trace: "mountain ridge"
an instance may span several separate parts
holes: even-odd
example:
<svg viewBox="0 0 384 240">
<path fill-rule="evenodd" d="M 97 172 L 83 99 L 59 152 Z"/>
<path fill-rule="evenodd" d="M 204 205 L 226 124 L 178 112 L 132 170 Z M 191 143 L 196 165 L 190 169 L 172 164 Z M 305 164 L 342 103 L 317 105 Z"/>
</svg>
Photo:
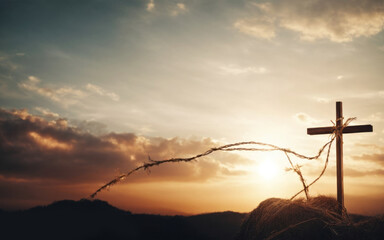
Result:
<svg viewBox="0 0 384 240">
<path fill-rule="evenodd" d="M 169 216 L 149 214 L 134 214 L 129 211 L 119 209 L 102 200 L 94 200 L 82 199 L 78 201 L 72 200 L 64 200 L 56 201 L 45 206 L 39 206 L 24 210 L 10 211 L 0 211 L 0 223 L 4 229 L 1 234 L 6 239 L 23 239 L 27 238 L 48 239 L 134 239 L 142 240 L 155 239 L 200 239 L 204 240 L 215 239 L 233 239 L 239 230 L 242 223 L 247 214 L 228 211 L 212 213 L 206 213 L 189 216 Z"/>
</svg>

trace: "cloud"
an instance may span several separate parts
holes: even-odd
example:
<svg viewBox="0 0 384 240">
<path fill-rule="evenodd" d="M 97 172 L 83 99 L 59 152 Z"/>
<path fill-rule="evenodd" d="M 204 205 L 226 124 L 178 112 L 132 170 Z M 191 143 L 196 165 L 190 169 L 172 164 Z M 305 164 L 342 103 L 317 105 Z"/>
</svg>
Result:
<svg viewBox="0 0 384 240">
<path fill-rule="evenodd" d="M 13 56 L 2 52 L 0 52 L 0 76 L 6 72 L 13 71 L 17 70 L 19 67 L 20 66 L 13 61 Z M 17 54 L 16 56 L 18 56 Z"/>
<path fill-rule="evenodd" d="M 175 3 L 177 4 L 173 7 L 172 8 L 171 12 L 171 16 L 178 16 L 178 15 L 186 13 L 188 10 L 185 4 L 183 3 Z"/>
<path fill-rule="evenodd" d="M 319 122 L 319 120 L 317 120 L 308 115 L 308 114 L 300 112 L 301 113 L 298 113 L 294 115 L 294 119 L 295 119 L 299 122 L 305 124 L 314 124 Z"/>
<path fill-rule="evenodd" d="M 319 103 L 327 103 L 331 102 L 331 99 L 329 98 L 317 97 L 313 98 Z"/>
<path fill-rule="evenodd" d="M 68 87 L 59 88 L 49 87 L 45 87 L 47 86 L 42 87 L 40 86 L 41 80 L 38 78 L 34 76 L 29 76 L 27 81 L 23 82 L 19 84 L 20 87 L 32 92 L 36 93 L 40 95 L 48 98 L 56 102 L 61 102 L 70 105 L 77 103 L 78 101 L 79 100 L 83 98 L 87 95 L 84 91 Z"/>
<path fill-rule="evenodd" d="M 97 86 L 93 84 L 88 83 L 86 86 L 86 89 L 101 96 L 106 96 L 108 97 L 114 101 L 119 101 L 120 97 L 115 93 L 107 91 L 99 86 Z"/>
<path fill-rule="evenodd" d="M 371 144 L 355 144 L 358 146 L 366 148 L 369 148 L 372 153 L 352 156 L 353 159 L 368 164 L 372 163 L 375 165 L 370 167 L 370 170 L 369 170 L 362 172 L 360 169 L 356 170 L 355 176 L 356 175 L 384 175 L 384 146 L 377 145 Z"/>
<path fill-rule="evenodd" d="M 224 73 L 234 75 L 238 75 L 250 73 L 261 74 L 263 74 L 267 72 L 267 69 L 263 67 L 242 67 L 231 65 L 228 65 L 224 66 L 220 66 L 220 70 Z"/>
<path fill-rule="evenodd" d="M 276 0 L 270 2 L 253 4 L 254 11 L 250 17 L 240 19 L 235 22 L 235 27 L 242 32 L 257 37 L 270 39 L 274 37 L 278 28 L 287 29 L 299 33 L 302 40 L 311 41 L 322 39 L 327 39 L 334 42 L 348 42 L 358 37 L 369 37 L 377 34 L 383 30 L 384 22 L 384 2 L 376 0 L 341 0 L 337 1 L 331 0 L 311 0 L 307 1 L 295 0 Z"/>
<path fill-rule="evenodd" d="M 344 168 L 343 173 L 345 177 L 351 177 L 353 178 L 369 176 L 384 176 L 384 170 L 383 168 L 371 169 L 352 167 L 344 166 Z M 325 172 L 325 176 L 329 176 L 334 177 L 336 176 L 336 167 L 334 166 L 329 166 Z M 316 169 L 311 169 L 307 170 L 308 175 L 316 176 L 320 175 L 319 174 L 318 168 Z"/>
<path fill-rule="evenodd" d="M 150 0 L 147 4 L 147 6 L 146 10 L 150 12 L 151 12 L 155 9 L 155 5 L 154 0 Z"/>
<path fill-rule="evenodd" d="M 155 0 L 149 0 L 147 4 L 146 5 L 146 10 L 149 12 L 153 13 L 157 16 L 168 16 L 175 17 L 185 13 L 189 10 L 185 3 L 181 3 L 183 2 L 167 1 L 156 1 L 156 3 L 155 4 Z"/>
<path fill-rule="evenodd" d="M 370 115 L 366 118 L 362 119 L 363 121 L 372 122 L 384 122 L 384 114 L 381 112 L 378 112 L 374 113 Z"/>
<path fill-rule="evenodd" d="M 6 179 L 23 179 L 27 181 L 36 181 L 59 182 L 69 184 L 99 184 L 109 180 L 121 172 L 129 171 L 148 160 L 148 154 L 153 159 L 166 159 L 174 157 L 183 157 L 192 156 L 205 151 L 210 148 L 218 145 L 210 139 L 152 138 L 140 136 L 130 133 L 116 133 L 110 132 L 100 136 L 94 135 L 83 129 L 62 123 L 61 117 L 52 122 L 30 114 L 25 110 L 8 110 L 0 109 L 0 151 L 1 155 L 0 166 L 0 176 Z M 238 170 L 235 166 L 248 165 L 251 161 L 238 155 L 229 153 L 217 153 L 198 160 L 192 163 L 186 163 L 163 165 L 153 169 L 150 175 L 140 173 L 133 175 L 130 181 L 205 181 L 212 178 L 242 174 L 246 172 Z"/>
<path fill-rule="evenodd" d="M 384 176 L 384 169 L 380 169 L 372 170 L 363 171 L 359 169 L 346 168 L 345 170 L 345 174 L 343 175 L 350 177 L 355 177 L 372 176 Z"/>
<path fill-rule="evenodd" d="M 35 107 L 35 111 L 36 110 L 42 114 L 43 114 L 43 116 L 50 118 L 58 118 L 59 116 L 59 114 L 53 112 L 48 109 L 39 107 Z"/>
<path fill-rule="evenodd" d="M 381 166 L 384 167 L 384 153 L 375 153 L 371 154 L 365 154 L 357 156 L 353 156 L 353 159 L 376 163 L 376 164 Z"/>
<path fill-rule="evenodd" d="M 349 98 L 362 99 L 377 99 L 384 98 L 384 90 L 380 90 L 378 91 L 362 92 L 358 92 L 352 93 L 348 95 Z"/>
<path fill-rule="evenodd" d="M 257 17 L 259 18 L 253 18 L 241 19 L 237 20 L 234 24 L 234 27 L 238 29 L 240 32 L 259 38 L 267 39 L 271 39 L 275 37 L 276 35 L 275 31 L 274 22 L 271 18 L 261 17 Z"/>
<path fill-rule="evenodd" d="M 74 147 L 72 146 L 74 145 L 70 144 L 56 140 L 56 139 L 49 136 L 42 136 L 41 134 L 32 131 L 28 133 L 30 137 L 32 137 L 35 142 L 39 145 L 44 147 L 48 149 L 55 149 L 66 150 L 70 150 Z"/>
<path fill-rule="evenodd" d="M 41 86 L 42 81 L 38 78 L 34 76 L 29 76 L 27 81 L 19 83 L 19 87 L 29 91 L 33 92 L 57 102 L 67 106 L 79 103 L 80 100 L 84 99 L 92 94 L 96 94 L 100 96 L 104 96 L 109 98 L 114 101 L 119 101 L 119 96 L 115 93 L 106 90 L 96 85 L 88 83 L 84 89 L 77 89 L 70 87 L 62 87 L 58 88 L 52 85 L 48 86 Z"/>
<path fill-rule="evenodd" d="M 104 124 L 96 121 L 81 120 L 83 121 L 75 120 L 69 120 L 70 125 L 73 126 L 74 126 L 79 129 L 84 133 L 92 134 L 93 135 L 100 136 L 104 135 L 108 133 L 107 125 Z"/>
</svg>

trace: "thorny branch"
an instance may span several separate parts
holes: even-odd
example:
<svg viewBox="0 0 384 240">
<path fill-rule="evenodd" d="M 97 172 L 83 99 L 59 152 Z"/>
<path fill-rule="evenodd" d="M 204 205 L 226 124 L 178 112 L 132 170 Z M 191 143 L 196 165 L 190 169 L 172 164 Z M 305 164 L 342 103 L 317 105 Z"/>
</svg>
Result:
<svg viewBox="0 0 384 240">
<path fill-rule="evenodd" d="M 199 158 L 209 155 L 214 152 L 219 151 L 279 151 L 284 152 L 294 172 L 299 175 L 301 181 L 303 185 L 303 189 L 291 197 L 291 200 L 304 191 L 308 200 L 308 189 L 322 177 L 327 167 L 330 153 L 331 146 L 337 135 L 342 134 L 343 129 L 353 120 L 356 118 L 349 118 L 339 129 L 334 126 L 333 133 L 329 136 L 331 136 L 331 140 L 321 147 L 317 155 L 311 157 L 300 154 L 286 148 L 282 148 L 271 144 L 259 142 L 251 141 L 245 142 L 241 142 L 225 145 L 218 147 L 212 148 L 203 153 L 187 158 L 174 158 L 163 160 L 154 160 L 148 157 L 149 162 L 143 164 L 124 174 L 122 174 L 104 185 L 95 191 L 95 192 L 89 196 L 93 198 L 101 191 L 123 180 L 132 174 L 140 170 L 146 170 L 152 167 L 167 163 L 186 162 L 190 162 Z M 289 154 L 293 155 L 299 158 L 307 160 L 317 160 L 328 146 L 327 154 L 323 169 L 317 178 L 307 185 L 301 172 L 299 165 L 294 166 L 289 156 Z M 254 147 L 245 147 L 243 146 L 253 145 L 262 146 L 258 148 Z"/>
</svg>

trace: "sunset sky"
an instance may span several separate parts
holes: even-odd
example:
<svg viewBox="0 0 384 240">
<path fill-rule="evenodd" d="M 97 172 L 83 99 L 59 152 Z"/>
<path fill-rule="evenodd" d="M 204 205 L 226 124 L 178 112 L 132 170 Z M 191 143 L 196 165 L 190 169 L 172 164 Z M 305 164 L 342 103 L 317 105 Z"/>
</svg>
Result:
<svg viewBox="0 0 384 240">
<path fill-rule="evenodd" d="M 345 118 L 358 117 L 350 124 L 373 124 L 374 132 L 344 135 L 345 201 L 349 212 L 369 214 L 384 213 L 384 33 L 384 2 L 380 0 L 284 0 L 262 1 L 234 0 L 97 0 L 71 1 L 47 0 L 1 0 L 0 5 L 0 209 L 24 209 L 56 200 L 85 198 L 106 182 L 148 160 L 193 156 L 216 146 L 243 141 L 259 141 L 273 144 L 312 156 L 330 139 L 328 135 L 308 136 L 305 131 L 309 127 L 332 126 L 331 120 L 335 121 L 335 101 L 343 101 Z M 171 214 L 191 214 L 226 210 L 249 212 L 262 200 L 272 197 L 289 198 L 301 189 L 301 183 L 294 173 L 284 171 L 289 165 L 283 153 L 218 152 L 193 162 L 162 165 L 136 174 L 96 196 L 118 207 L 135 212 Z M 335 156 L 333 146 L 329 166 L 324 177 L 309 190 L 311 195 L 336 195 Z M 325 157 L 311 162 L 291 158 L 301 166 L 308 183 L 321 172 Z"/>
</svg>

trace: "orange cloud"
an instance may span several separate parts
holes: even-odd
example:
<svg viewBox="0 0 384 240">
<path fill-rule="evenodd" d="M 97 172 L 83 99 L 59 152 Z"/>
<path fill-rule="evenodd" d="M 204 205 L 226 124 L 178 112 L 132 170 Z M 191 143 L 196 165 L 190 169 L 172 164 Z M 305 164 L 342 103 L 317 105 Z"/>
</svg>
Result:
<svg viewBox="0 0 384 240">
<path fill-rule="evenodd" d="M 72 145 L 66 143 L 60 142 L 55 139 L 51 137 L 44 137 L 39 134 L 35 132 L 29 132 L 29 135 L 40 145 L 47 148 L 55 148 L 64 150 L 68 150 L 72 149 Z"/>
<path fill-rule="evenodd" d="M 102 135 L 93 135 L 86 129 L 68 124 L 66 120 L 59 118 L 52 120 L 53 115 L 47 119 L 29 114 L 26 110 L 5 110 L 0 108 L 0 207 L 13 208 L 25 207 L 49 202 L 55 199 L 74 198 L 82 198 L 88 196 L 100 186 L 122 172 L 128 171 L 148 161 L 148 156 L 157 160 L 175 157 L 192 156 L 218 145 L 209 138 L 199 139 L 192 139 L 174 138 L 170 139 L 139 136 L 132 133 L 106 133 Z M 131 176 L 125 183 L 157 184 L 164 181 L 176 183 L 178 182 L 199 183 L 214 179 L 248 174 L 245 167 L 251 164 L 251 160 L 232 153 L 219 152 L 190 163 L 167 164 L 151 169 L 151 175 L 141 171 Z M 93 127 L 105 127 L 93 123 Z M 60 124 L 63 120 L 67 124 Z M 78 126 L 84 126 L 83 122 Z M 124 186 L 135 186 L 133 184 Z"/>
<path fill-rule="evenodd" d="M 138 136 L 132 133 L 108 133 L 98 136 L 92 134 L 77 127 L 68 125 L 66 120 L 59 118 L 49 121 L 37 116 L 30 115 L 26 110 L 17 110 L 11 111 L 0 109 L 0 150 L 2 154 L 2 159 L 0 163 L 0 174 L 6 177 L 22 177 L 28 179 L 44 179 L 72 183 L 101 183 L 114 177 L 119 173 L 131 170 L 147 161 L 149 155 L 153 159 L 166 159 L 174 157 L 183 157 L 195 155 L 217 145 L 210 138 L 200 139 L 185 139 L 175 138 L 169 139 Z M 213 155 L 203 158 L 196 162 L 187 164 L 171 164 L 152 169 L 152 173 L 148 176 L 144 174 L 133 175 L 130 181 L 206 181 L 207 179 L 244 173 L 238 170 L 235 166 L 248 165 L 250 161 L 236 154 L 230 153 L 217 153 Z"/>
</svg>

